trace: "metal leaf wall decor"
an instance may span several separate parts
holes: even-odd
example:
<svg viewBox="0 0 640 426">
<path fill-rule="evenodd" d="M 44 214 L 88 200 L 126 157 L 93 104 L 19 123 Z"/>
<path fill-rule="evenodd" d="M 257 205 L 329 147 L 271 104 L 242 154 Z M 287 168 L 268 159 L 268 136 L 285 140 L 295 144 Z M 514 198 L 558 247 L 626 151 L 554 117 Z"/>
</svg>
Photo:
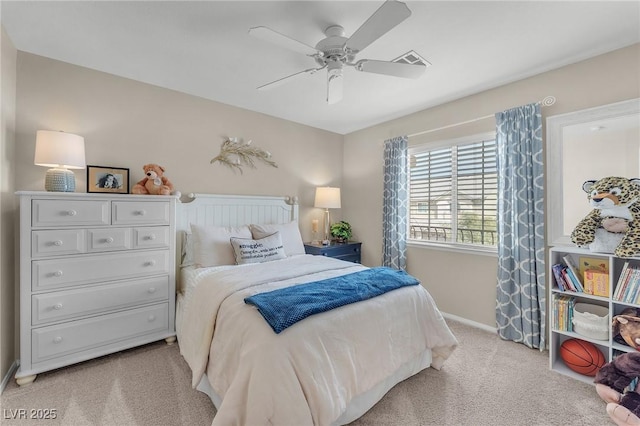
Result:
<svg viewBox="0 0 640 426">
<path fill-rule="evenodd" d="M 242 139 L 234 138 L 226 138 L 223 142 L 221 146 L 219 155 L 213 158 L 210 162 L 212 164 L 217 161 L 230 168 L 235 172 L 236 170 L 243 174 L 242 166 L 248 166 L 252 168 L 256 168 L 256 161 L 260 161 L 274 167 L 278 167 L 276 163 L 270 159 L 271 154 L 263 149 L 253 145 L 251 139 L 245 143 Z"/>
</svg>

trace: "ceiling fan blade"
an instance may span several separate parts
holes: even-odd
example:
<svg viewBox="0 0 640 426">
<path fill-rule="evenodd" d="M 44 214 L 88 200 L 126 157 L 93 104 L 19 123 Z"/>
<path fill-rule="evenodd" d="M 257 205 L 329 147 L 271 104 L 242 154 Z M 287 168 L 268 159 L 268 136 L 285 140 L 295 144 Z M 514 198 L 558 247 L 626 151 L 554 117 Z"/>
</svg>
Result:
<svg viewBox="0 0 640 426">
<path fill-rule="evenodd" d="M 316 49 L 297 40 L 291 38 L 264 26 L 250 28 L 249 33 L 251 35 L 262 40 L 275 44 L 293 51 L 310 56 L 318 55 L 322 55 L 322 53 Z"/>
<path fill-rule="evenodd" d="M 355 65 L 355 68 L 359 71 L 374 73 L 407 78 L 419 78 L 424 72 L 427 67 L 423 64 L 412 64 L 373 60 L 365 60 L 367 59 L 358 61 Z"/>
<path fill-rule="evenodd" d="M 341 101 L 343 97 L 343 77 L 342 73 L 338 74 L 328 74 L 327 85 L 327 104 L 333 104 L 337 103 Z"/>
<path fill-rule="evenodd" d="M 406 19 L 411 15 L 411 12 L 405 3 L 393 0 L 387 0 L 345 43 L 346 50 L 355 53 L 362 51 L 366 47 Z"/>
<path fill-rule="evenodd" d="M 297 77 L 301 76 L 305 74 L 313 74 L 319 70 L 326 68 L 322 67 L 320 68 L 313 68 L 301 71 L 287 76 L 263 85 L 258 87 L 257 90 L 261 90 L 270 89 L 281 85 Z"/>
</svg>

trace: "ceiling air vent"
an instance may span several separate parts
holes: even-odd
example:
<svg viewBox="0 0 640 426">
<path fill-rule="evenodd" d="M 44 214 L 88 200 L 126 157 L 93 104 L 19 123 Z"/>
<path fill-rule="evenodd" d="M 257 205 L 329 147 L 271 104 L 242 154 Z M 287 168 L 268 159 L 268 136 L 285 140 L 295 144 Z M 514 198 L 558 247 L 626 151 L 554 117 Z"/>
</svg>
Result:
<svg viewBox="0 0 640 426">
<path fill-rule="evenodd" d="M 392 62 L 404 63 L 409 64 L 422 64 L 428 67 L 432 64 L 430 63 L 412 50 L 408 52 L 393 60 Z"/>
</svg>

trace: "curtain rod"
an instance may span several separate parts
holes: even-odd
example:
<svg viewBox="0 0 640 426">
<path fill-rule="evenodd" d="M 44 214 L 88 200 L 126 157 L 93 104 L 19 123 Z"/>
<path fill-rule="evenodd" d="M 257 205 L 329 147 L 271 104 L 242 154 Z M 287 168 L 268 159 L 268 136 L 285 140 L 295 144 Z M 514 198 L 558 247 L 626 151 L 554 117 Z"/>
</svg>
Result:
<svg viewBox="0 0 640 426">
<path fill-rule="evenodd" d="M 423 131 L 408 135 L 407 137 L 410 138 L 446 129 L 479 121 L 490 118 L 495 117 L 495 114 L 491 114 L 461 122 L 440 127 Z M 547 96 L 540 102 L 543 107 L 554 105 L 557 99 L 553 96 Z"/>
</svg>

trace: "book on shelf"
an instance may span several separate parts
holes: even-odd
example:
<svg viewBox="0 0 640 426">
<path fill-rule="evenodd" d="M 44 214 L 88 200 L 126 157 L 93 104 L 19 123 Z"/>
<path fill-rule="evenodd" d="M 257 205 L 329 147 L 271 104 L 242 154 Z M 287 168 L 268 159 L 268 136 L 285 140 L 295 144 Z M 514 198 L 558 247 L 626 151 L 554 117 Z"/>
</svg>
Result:
<svg viewBox="0 0 640 426">
<path fill-rule="evenodd" d="M 620 296 L 623 292 L 628 275 L 629 271 L 629 263 L 627 260 L 624 264 L 618 279 L 614 293 L 613 300 L 621 300 Z"/>
<path fill-rule="evenodd" d="M 638 287 L 640 283 L 640 269 L 629 268 L 630 271 L 629 276 L 624 294 L 621 300 L 626 303 L 631 303 L 637 299 Z"/>
<path fill-rule="evenodd" d="M 550 268 L 553 272 L 553 276 L 555 280 L 556 284 L 560 290 L 565 291 L 577 291 L 567 273 L 567 267 L 561 263 L 557 263 Z"/>
<path fill-rule="evenodd" d="M 621 301 L 627 303 L 634 303 L 637 299 L 640 292 L 640 267 L 631 266 L 627 260 L 623 266 L 622 270 L 619 277 L 614 294 L 614 300 Z"/>
<path fill-rule="evenodd" d="M 571 282 L 575 288 L 577 292 L 584 292 L 584 290 L 581 282 L 576 268 L 572 260 L 569 256 L 563 256 L 563 260 L 567 267 L 567 274 L 571 280 Z"/>
<path fill-rule="evenodd" d="M 578 291 L 574 285 L 573 281 L 571 279 L 568 274 L 568 271 L 566 267 L 564 267 L 561 273 L 566 287 L 567 288 L 566 292 L 567 291 L 577 292 Z"/>
<path fill-rule="evenodd" d="M 608 273 L 609 271 L 608 263 L 608 259 L 579 256 L 579 270 L 580 276 L 584 277 L 585 271 L 589 270 L 594 271 L 598 271 Z"/>
<path fill-rule="evenodd" d="M 609 296 L 609 272 L 608 259 L 593 257 L 580 256 L 578 262 L 579 275 L 582 279 L 585 294 L 588 294 L 607 297 Z"/>
<path fill-rule="evenodd" d="M 592 270 L 587 269 L 584 273 L 584 289 L 585 293 L 594 295 L 598 296 L 607 297 L 609 296 L 609 273 L 600 271 Z"/>
<path fill-rule="evenodd" d="M 563 277 L 562 274 L 563 268 L 564 270 L 564 265 L 560 264 L 555 264 L 553 265 L 552 266 L 552 270 L 555 280 L 556 284 L 559 289 L 563 291 L 568 291 L 567 286 Z"/>
<path fill-rule="evenodd" d="M 573 317 L 573 309 L 575 301 L 575 297 L 564 295 L 556 295 L 553 299 L 553 303 L 554 321 L 553 326 L 555 330 L 562 331 L 573 331 L 573 325 L 572 321 Z"/>
</svg>

